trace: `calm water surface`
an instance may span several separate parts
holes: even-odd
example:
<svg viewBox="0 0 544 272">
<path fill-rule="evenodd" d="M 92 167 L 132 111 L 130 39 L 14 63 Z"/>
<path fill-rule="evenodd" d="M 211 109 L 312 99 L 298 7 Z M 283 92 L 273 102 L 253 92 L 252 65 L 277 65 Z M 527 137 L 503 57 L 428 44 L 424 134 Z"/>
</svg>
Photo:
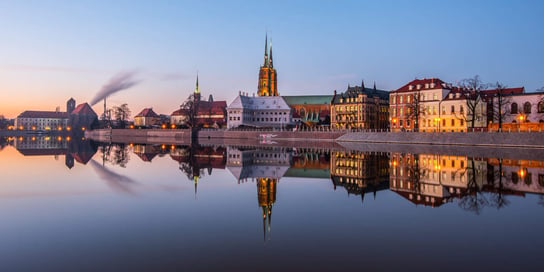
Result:
<svg viewBox="0 0 544 272">
<path fill-rule="evenodd" d="M 544 162 L 532 159 L 480 158 L 447 155 L 267 147 L 261 148 L 222 146 L 211 147 L 156 145 L 105 145 L 65 138 L 5 138 L 1 140 L 0 161 L 1 176 L 0 189 L 0 271 L 294 271 L 409 270 L 452 270 L 541 271 L 544 240 Z"/>
</svg>

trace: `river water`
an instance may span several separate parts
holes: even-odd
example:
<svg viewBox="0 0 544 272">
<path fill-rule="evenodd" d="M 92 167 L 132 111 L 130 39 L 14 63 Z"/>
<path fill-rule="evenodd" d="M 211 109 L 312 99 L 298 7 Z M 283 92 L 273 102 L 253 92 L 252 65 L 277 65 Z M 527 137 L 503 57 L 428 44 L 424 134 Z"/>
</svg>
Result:
<svg viewBox="0 0 544 272">
<path fill-rule="evenodd" d="M 0 271 L 270 271 L 453 270 L 540 271 L 544 241 L 544 160 L 535 159 L 534 152 L 527 152 L 527 158 L 519 155 L 487 158 L 439 152 L 413 153 L 390 151 L 355 151 L 348 148 L 307 148 L 280 147 L 270 143 L 259 146 L 186 146 L 121 144 L 107 145 L 84 140 L 59 137 L 2 138 L 0 154 Z"/>
</svg>

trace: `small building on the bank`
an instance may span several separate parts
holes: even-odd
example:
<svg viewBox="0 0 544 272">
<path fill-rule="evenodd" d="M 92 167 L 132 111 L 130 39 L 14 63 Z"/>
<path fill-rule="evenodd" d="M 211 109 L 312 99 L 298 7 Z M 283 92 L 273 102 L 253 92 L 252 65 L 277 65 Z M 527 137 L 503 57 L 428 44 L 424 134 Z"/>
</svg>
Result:
<svg viewBox="0 0 544 272">
<path fill-rule="evenodd" d="M 160 125 L 160 116 L 156 113 L 154 112 L 152 108 L 145 108 L 139 113 L 134 117 L 134 126 L 137 127 L 151 127 L 156 125 Z"/>
<path fill-rule="evenodd" d="M 345 92 L 338 94 L 335 92 L 331 104 L 331 129 L 381 129 L 385 130 L 389 128 L 389 94 L 387 91 L 376 89 L 375 83 L 373 88 L 366 88 L 363 81 L 361 86 L 349 86 Z"/>
<path fill-rule="evenodd" d="M 230 128 L 245 127 L 268 128 L 277 128 L 289 126 L 293 124 L 292 119 L 291 109 L 282 97 L 278 96 L 261 96 L 257 97 L 253 96 L 249 96 L 245 93 L 240 93 L 227 108 L 227 127 Z"/>
</svg>

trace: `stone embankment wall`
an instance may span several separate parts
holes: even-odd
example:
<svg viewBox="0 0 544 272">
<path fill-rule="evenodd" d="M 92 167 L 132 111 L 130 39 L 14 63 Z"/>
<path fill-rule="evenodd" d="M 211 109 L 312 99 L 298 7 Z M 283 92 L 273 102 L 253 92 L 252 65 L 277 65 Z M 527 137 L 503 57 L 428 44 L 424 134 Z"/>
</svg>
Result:
<svg viewBox="0 0 544 272">
<path fill-rule="evenodd" d="M 353 132 L 340 137 L 336 140 L 339 142 L 379 143 L 402 144 L 443 145 L 468 146 L 497 147 L 495 146 L 505 147 L 528 148 L 544 148 L 544 133 L 526 133 L 522 132 L 510 133 L 483 132 L 465 133 L 417 133 L 409 132 L 385 133 Z"/>
<path fill-rule="evenodd" d="M 150 129 L 100 129 L 99 130 L 87 131 L 84 137 L 101 142 L 134 143 L 164 144 L 162 143 L 186 145 L 191 143 L 191 130 L 172 130 Z"/>
<path fill-rule="evenodd" d="M 242 139 L 266 141 L 288 140 L 291 141 L 333 141 L 347 132 L 329 131 L 258 131 L 227 130 L 203 130 L 198 133 L 199 141 L 207 139 L 219 138 L 224 139 Z"/>
</svg>

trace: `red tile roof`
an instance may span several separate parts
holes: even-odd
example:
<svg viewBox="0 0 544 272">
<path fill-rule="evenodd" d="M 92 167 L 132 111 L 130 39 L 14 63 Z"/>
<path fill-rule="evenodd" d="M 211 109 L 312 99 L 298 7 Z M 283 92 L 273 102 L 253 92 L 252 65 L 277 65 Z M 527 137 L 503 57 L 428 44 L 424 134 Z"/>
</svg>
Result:
<svg viewBox="0 0 544 272">
<path fill-rule="evenodd" d="M 515 88 L 505 88 L 502 90 L 502 94 L 505 95 L 511 95 L 520 94 L 524 93 L 524 87 L 517 87 Z M 498 93 L 498 90 L 496 89 L 493 89 L 489 90 L 484 90 L 481 92 L 482 94 L 487 96 L 491 95 L 492 96 Z"/>
<path fill-rule="evenodd" d="M 24 111 L 24 112 L 20 114 L 17 118 L 41 118 L 60 119 L 68 119 L 68 113 L 66 112 L 46 111 Z"/>
<path fill-rule="evenodd" d="M 159 115 L 156 114 L 152 109 L 153 108 L 145 108 L 138 114 L 134 117 L 152 117 L 159 118 Z"/>
<path fill-rule="evenodd" d="M 406 84 L 400 88 L 392 92 L 412 92 L 417 90 L 417 85 L 421 85 L 420 90 L 425 90 L 441 88 L 448 89 L 447 84 L 443 81 L 437 78 L 432 78 L 428 79 L 416 79 Z M 432 82 L 433 83 L 435 84 L 434 88 L 430 88 Z M 410 90 L 410 86 L 413 86 L 412 90 Z M 428 87 L 426 88 L 425 89 L 427 83 Z"/>
<path fill-rule="evenodd" d="M 203 101 L 198 102 L 197 115 L 205 115 L 209 114 L 216 115 L 220 115 L 225 114 L 226 108 L 227 106 L 226 101 L 215 101 L 213 102 Z M 178 109 L 171 114 L 171 116 L 176 116 L 187 115 L 187 110 L 185 109 Z"/>
<path fill-rule="evenodd" d="M 83 103 L 81 104 L 80 104 L 73 110 L 71 114 L 82 115 L 91 115 L 98 116 L 88 103 Z"/>
</svg>

